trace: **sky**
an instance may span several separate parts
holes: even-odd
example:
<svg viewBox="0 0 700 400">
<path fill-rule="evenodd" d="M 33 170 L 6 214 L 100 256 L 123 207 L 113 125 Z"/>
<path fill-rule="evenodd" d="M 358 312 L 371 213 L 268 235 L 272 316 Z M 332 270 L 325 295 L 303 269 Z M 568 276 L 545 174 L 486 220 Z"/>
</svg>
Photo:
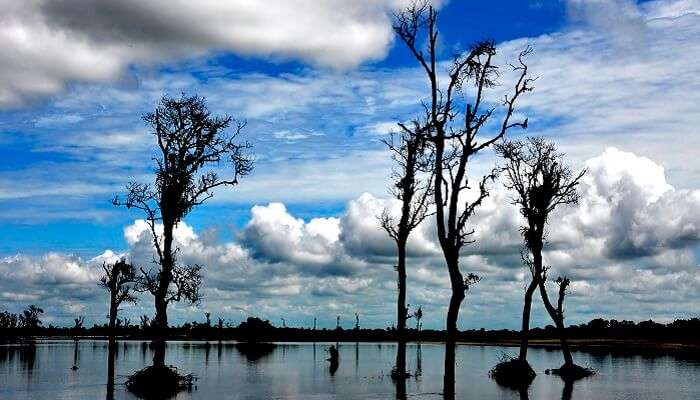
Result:
<svg viewBox="0 0 700 400">
<path fill-rule="evenodd" d="M 170 323 L 204 319 L 204 311 L 233 323 L 255 315 L 292 326 L 310 326 L 316 316 L 320 327 L 334 327 L 336 314 L 348 328 L 359 311 L 362 326 L 385 327 L 394 323 L 395 280 L 393 244 L 377 224 L 383 209 L 397 210 L 387 190 L 392 161 L 381 141 L 400 122 L 413 118 L 426 94 L 426 79 L 391 30 L 391 15 L 406 5 L 405 0 L 184 1 L 0 0 L 0 189 L 0 308 L 16 312 L 33 303 L 46 309 L 45 322 L 62 325 L 83 314 L 89 324 L 106 322 L 108 296 L 97 284 L 102 264 L 123 256 L 145 268 L 151 267 L 152 247 L 141 214 L 110 205 L 129 180 L 152 181 L 155 144 L 140 116 L 154 108 L 161 96 L 197 93 L 206 97 L 210 110 L 247 122 L 243 137 L 254 145 L 256 169 L 237 186 L 216 191 L 215 197 L 189 214 L 176 233 L 182 262 L 204 264 L 204 300 L 198 305 L 175 304 L 170 309 Z M 526 133 L 555 141 L 574 170 L 586 169 L 579 205 L 558 210 L 550 224 L 545 259 L 554 274 L 566 274 L 573 282 L 566 306 L 568 323 L 582 323 L 596 317 L 666 321 L 697 316 L 700 299 L 700 158 L 700 0 L 496 0 L 475 3 L 453 0 L 434 3 L 440 11 L 440 65 L 478 40 L 493 39 L 497 44 L 503 90 L 513 83 L 506 64 L 529 44 L 533 49 L 526 62 L 537 79 L 517 111 L 531 122 Z M 522 221 L 508 191 L 498 181 L 472 221 L 476 242 L 463 249 L 462 271 L 478 273 L 484 279 L 469 292 L 461 311 L 460 328 L 518 328 L 527 275 L 520 259 Z M 451 290 L 430 218 L 416 230 L 409 244 L 408 303 L 424 308 L 424 327 L 442 328 Z M 152 299 L 143 295 L 138 304 L 125 307 L 122 314 L 137 322 L 139 314 L 153 314 Z M 497 161 L 489 152 L 476 160 L 470 172 L 475 177 L 491 169 Z M 549 323 L 541 306 L 536 304 L 532 321 L 540 326 Z M 488 98 L 496 105 L 498 88 Z"/>
</svg>

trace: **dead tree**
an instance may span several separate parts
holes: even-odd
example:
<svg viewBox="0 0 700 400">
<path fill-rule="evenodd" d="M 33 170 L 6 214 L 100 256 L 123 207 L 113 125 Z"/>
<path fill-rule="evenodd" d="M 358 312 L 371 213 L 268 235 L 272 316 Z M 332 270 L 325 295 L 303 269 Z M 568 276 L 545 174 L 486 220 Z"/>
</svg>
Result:
<svg viewBox="0 0 700 400">
<path fill-rule="evenodd" d="M 396 268 L 398 275 L 397 330 L 400 337 L 404 332 L 409 315 L 409 311 L 406 305 L 406 250 L 408 239 L 411 233 L 429 214 L 429 208 L 432 194 L 430 178 L 421 177 L 430 170 L 430 156 L 423 138 L 422 128 L 417 121 L 410 126 L 402 123 L 398 124 L 401 131 L 383 142 L 391 152 L 395 167 L 391 174 L 393 183 L 390 191 L 393 197 L 401 202 L 401 214 L 398 221 L 385 209 L 380 218 L 382 227 L 397 245 L 397 263 Z"/>
<path fill-rule="evenodd" d="M 110 341 L 114 340 L 118 312 L 120 306 L 124 303 L 135 303 L 137 299 L 135 298 L 136 286 L 136 272 L 134 266 L 122 258 L 112 264 L 103 263 L 102 267 L 104 272 L 99 281 L 99 285 L 107 290 L 110 296 L 109 316 L 109 331 Z"/>
<path fill-rule="evenodd" d="M 460 252 L 464 245 L 474 242 L 470 238 L 474 231 L 468 225 L 470 218 L 488 195 L 487 183 L 494 178 L 492 174 L 483 177 L 475 183 L 471 181 L 468 167 L 476 155 L 503 138 L 510 129 L 527 127 L 527 119 L 516 122 L 511 121 L 517 101 L 522 94 L 532 90 L 532 79 L 528 78 L 528 68 L 523 59 L 531 52 L 528 47 L 520 53 L 517 63 L 512 66 L 519 76 L 510 94 L 505 96 L 500 108 L 484 101 L 486 91 L 497 84 L 498 67 L 492 62 L 497 50 L 493 41 L 478 42 L 470 50 L 455 57 L 444 76 L 437 61 L 438 49 L 437 11 L 426 2 L 415 2 L 395 17 L 394 30 L 418 62 L 429 81 L 429 99 L 423 103 L 424 115 L 418 119 L 424 133 L 424 139 L 433 149 L 433 193 L 438 238 L 449 274 L 452 291 L 446 322 L 446 346 L 444 390 L 447 397 L 454 397 L 454 346 L 456 338 L 459 309 L 469 287 L 480 279 L 474 274 L 463 275 L 459 265 Z M 478 192 L 470 201 L 466 199 L 466 191 L 472 187 Z M 493 126 L 497 128 L 485 135 L 482 130 Z"/>
<path fill-rule="evenodd" d="M 400 132 L 392 134 L 384 143 L 391 152 L 395 166 L 392 172 L 392 186 L 390 191 L 393 197 L 401 202 L 401 214 L 398 221 L 385 209 L 380 218 L 382 227 L 396 244 L 397 252 L 397 263 L 395 267 L 397 274 L 397 336 L 399 344 L 395 366 L 392 372 L 392 377 L 400 378 L 405 376 L 405 340 L 406 322 L 410 317 L 406 301 L 407 291 L 406 287 L 407 267 L 406 263 L 407 253 L 407 243 L 411 233 L 429 214 L 429 207 L 432 194 L 430 178 L 425 176 L 430 169 L 430 153 L 423 138 L 422 126 L 417 121 L 409 125 L 399 123 Z"/>
<path fill-rule="evenodd" d="M 545 286 L 547 267 L 543 263 L 542 254 L 547 235 L 546 227 L 552 212 L 560 205 L 572 205 L 577 203 L 579 199 L 577 187 L 586 170 L 574 175 L 564 163 L 563 155 L 557 152 L 554 144 L 539 137 L 535 137 L 522 141 L 512 141 L 497 145 L 497 151 L 505 160 L 505 166 L 501 169 L 505 177 L 505 186 L 516 193 L 514 200 L 526 222 L 521 228 L 524 243 L 523 260 L 530 271 L 531 279 L 526 289 L 523 309 L 519 360 L 526 363 L 530 315 L 533 292 L 539 287 L 545 307 L 555 323 L 560 336 L 566 364 L 573 364 L 564 333 L 563 322 L 563 303 L 565 291 L 569 283 L 569 279 L 557 280 L 560 284 L 560 296 L 557 309 L 550 303 Z"/>
<path fill-rule="evenodd" d="M 420 332 L 422 325 L 421 321 L 423 317 L 423 315 L 422 306 L 419 306 L 413 314 L 414 319 L 415 317 L 416 325 L 416 332 Z"/>
<path fill-rule="evenodd" d="M 249 174 L 253 167 L 253 161 L 246 151 L 251 147 L 249 143 L 237 141 L 245 125 L 229 116 L 212 116 L 203 97 L 183 95 L 179 98 L 163 97 L 154 112 L 148 113 L 143 117 L 156 139 L 160 155 L 154 158 L 156 173 L 154 184 L 132 182 L 127 185 L 125 197 L 116 197 L 112 204 L 141 210 L 144 214 L 152 235 L 155 252 L 154 262 L 157 266 L 155 271 L 141 269 L 143 286 L 153 295 L 156 313 L 151 325 L 158 338 L 155 348 L 154 365 L 164 365 L 165 335 L 168 326 L 167 307 L 169 303 L 185 300 L 196 304 L 200 299 L 201 265 L 184 265 L 177 260 L 177 246 L 173 241 L 173 233 L 176 226 L 193 208 L 202 204 L 213 196 L 213 189 L 222 186 L 232 186 L 238 184 L 240 178 Z M 232 168 L 223 179 L 213 168 L 226 161 Z M 232 133 L 226 132 L 233 125 Z M 162 224 L 162 233 L 158 232 Z"/>
</svg>

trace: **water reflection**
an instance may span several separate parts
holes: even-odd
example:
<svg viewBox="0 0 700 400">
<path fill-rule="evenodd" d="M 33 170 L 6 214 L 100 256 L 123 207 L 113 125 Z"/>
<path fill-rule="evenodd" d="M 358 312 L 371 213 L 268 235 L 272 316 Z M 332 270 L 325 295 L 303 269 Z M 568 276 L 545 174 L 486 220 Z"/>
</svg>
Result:
<svg viewBox="0 0 700 400">
<path fill-rule="evenodd" d="M 356 376 L 358 376 L 359 366 L 359 342 L 356 342 L 355 345 L 355 372 Z"/>
<path fill-rule="evenodd" d="M 412 376 L 407 379 L 390 380 L 387 373 L 395 365 L 398 346 L 391 344 L 376 344 L 340 343 L 346 368 L 328 364 L 323 355 L 332 343 L 284 344 L 248 344 L 211 342 L 209 350 L 203 342 L 170 342 L 166 362 L 193 373 L 199 378 L 197 391 L 184 396 L 192 400 L 236 397 L 241 400 L 272 398 L 280 399 L 335 398 L 354 400 L 393 398 L 435 400 L 443 396 L 443 377 L 444 348 L 442 344 L 406 344 L 406 369 Z M 458 346 L 456 350 L 456 398 L 494 400 L 531 399 L 552 399 L 573 400 L 585 398 L 600 400 L 632 399 L 649 400 L 661 398 L 700 400 L 700 386 L 695 379 L 700 372 L 700 363 L 679 361 L 671 357 L 660 357 L 651 362 L 643 357 L 608 355 L 598 368 L 599 374 L 583 382 L 565 382 L 554 376 L 541 375 L 527 390 L 515 391 L 501 388 L 487 376 L 487 370 L 506 348 Z M 0 398 L 18 400 L 92 399 L 96 398 L 119 399 L 134 398 L 120 387 L 120 377 L 150 364 L 151 351 L 146 348 L 145 358 L 139 350 L 143 348 L 140 342 L 122 341 L 111 347 L 106 341 L 80 340 L 77 353 L 73 340 L 53 342 L 39 341 L 36 346 L 0 346 Z M 560 353 L 531 348 L 531 362 L 538 370 L 558 360 Z M 590 366 L 594 361 L 594 357 L 578 352 L 577 357 Z M 70 371 L 71 361 L 81 367 L 76 371 Z M 209 352 L 209 366 L 204 366 Z"/>
<path fill-rule="evenodd" d="M 447 400 L 454 400 L 456 391 L 455 388 L 455 373 L 456 351 L 456 345 L 454 341 L 448 340 L 445 344 L 444 372 L 443 383 L 443 397 Z"/>
<path fill-rule="evenodd" d="M 420 342 L 416 344 L 416 364 L 415 375 L 416 377 L 420 377 L 422 373 L 422 346 Z"/>
<path fill-rule="evenodd" d="M 522 387 L 518 389 L 520 400 L 529 400 L 529 394 L 527 388 L 522 388 Z"/>
<path fill-rule="evenodd" d="M 114 400 L 115 373 L 115 361 L 117 349 L 117 343 L 111 340 L 108 345 L 108 368 L 107 387 L 106 400 Z"/>
<path fill-rule="evenodd" d="M 567 380 L 564 380 L 564 386 L 561 399 L 564 400 L 571 400 L 572 398 L 573 391 L 574 385 L 574 380 L 569 379 L 565 379 Z"/>
<path fill-rule="evenodd" d="M 273 343 L 264 343 L 244 342 L 242 343 L 237 343 L 234 345 L 236 349 L 239 353 L 245 357 L 248 362 L 256 362 L 272 354 L 277 347 L 277 345 Z"/>
<path fill-rule="evenodd" d="M 339 345 L 337 342 L 336 345 L 331 345 L 328 349 L 329 357 L 327 360 L 329 363 L 329 372 L 331 376 L 334 376 L 339 367 L 339 351 L 338 349 Z"/>
<path fill-rule="evenodd" d="M 13 364 L 16 357 L 23 371 L 27 372 L 28 377 L 30 377 L 35 367 L 37 348 L 35 343 L 31 342 L 30 343 L 18 345 L 0 346 L 0 361 L 4 364 Z"/>
<path fill-rule="evenodd" d="M 396 388 L 396 399 L 406 399 L 406 382 L 408 375 L 406 364 L 406 342 L 403 340 L 399 340 L 397 344 L 396 360 L 392 374 L 392 378 L 395 382 Z"/>
<path fill-rule="evenodd" d="M 73 364 L 71 368 L 74 371 L 79 369 L 79 345 L 78 347 L 79 342 L 78 340 L 74 340 L 74 347 L 73 360 Z"/>
</svg>

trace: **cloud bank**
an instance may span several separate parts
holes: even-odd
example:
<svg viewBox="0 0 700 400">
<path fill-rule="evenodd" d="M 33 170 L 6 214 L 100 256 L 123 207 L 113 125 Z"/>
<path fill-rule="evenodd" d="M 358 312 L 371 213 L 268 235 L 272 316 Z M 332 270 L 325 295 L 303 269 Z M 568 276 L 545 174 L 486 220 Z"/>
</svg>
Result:
<svg viewBox="0 0 700 400">
<path fill-rule="evenodd" d="M 180 305 L 173 308 L 174 322 L 200 318 L 205 309 L 235 322 L 249 315 L 258 315 L 275 321 L 284 316 L 290 324 L 308 325 L 315 316 L 327 326 L 333 326 L 335 315 L 350 316 L 359 311 L 366 326 L 386 326 L 392 324 L 395 290 L 394 245 L 379 227 L 377 217 L 385 207 L 396 212 L 396 202 L 365 194 L 349 202 L 341 216 L 304 219 L 293 216 L 281 202 L 254 206 L 248 223 L 229 241 L 221 241 L 210 235 L 199 234 L 183 222 L 175 233 L 180 262 L 205 265 L 205 299 L 199 307 Z M 550 275 L 565 274 L 573 280 L 572 293 L 567 304 L 569 322 L 577 323 L 602 315 L 613 318 L 666 320 L 690 316 L 700 303 L 697 288 L 700 282 L 696 251 L 700 242 L 700 190 L 678 189 L 667 183 L 663 168 L 651 160 L 612 148 L 586 162 L 587 173 L 580 189 L 583 198 L 578 206 L 559 210 L 550 223 L 545 262 L 553 267 Z M 140 219 L 123 229 L 129 248 L 119 254 L 109 250 L 90 261 L 54 252 L 38 258 L 15 256 L 0 260 L 0 297 L 14 310 L 32 302 L 44 305 L 57 322 L 69 320 L 77 314 L 86 314 L 92 322 L 103 322 L 106 298 L 96 284 L 100 264 L 121 255 L 148 269 L 153 258 L 150 232 Z M 498 185 L 473 220 L 476 243 L 466 248 L 462 257 L 463 270 L 479 273 L 484 279 L 469 295 L 463 307 L 462 328 L 499 327 L 516 328 L 526 277 L 519 258 L 521 217 L 510 199 L 511 194 Z M 434 234 L 434 224 L 428 219 L 416 232 L 409 244 L 409 303 L 424 306 L 427 327 L 441 327 L 449 292 L 449 282 Z M 150 298 L 145 297 L 138 306 L 127 308 L 126 315 L 151 314 Z M 549 323 L 540 308 L 535 313 L 537 323 Z"/>
</svg>

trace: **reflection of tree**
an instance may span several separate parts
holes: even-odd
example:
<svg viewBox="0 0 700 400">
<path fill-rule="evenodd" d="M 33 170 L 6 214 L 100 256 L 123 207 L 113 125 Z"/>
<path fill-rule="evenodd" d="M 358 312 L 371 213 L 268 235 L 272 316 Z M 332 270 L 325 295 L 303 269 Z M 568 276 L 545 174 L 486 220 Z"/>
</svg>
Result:
<svg viewBox="0 0 700 400">
<path fill-rule="evenodd" d="M 416 347 L 416 367 L 415 376 L 418 377 L 422 375 L 422 347 L 420 342 L 419 342 Z"/>
<path fill-rule="evenodd" d="M 519 393 L 520 400 L 529 400 L 529 394 L 526 387 L 521 387 L 518 389 Z"/>
<path fill-rule="evenodd" d="M 19 355 L 19 359 L 23 369 L 27 371 L 30 376 L 33 370 L 34 370 L 36 358 L 36 346 L 34 343 L 30 343 L 30 344 L 26 346 L 22 346 L 18 348 Z"/>
<path fill-rule="evenodd" d="M 73 363 L 72 369 L 76 371 L 79 367 L 79 341 L 75 339 L 74 344 Z"/>
<path fill-rule="evenodd" d="M 564 387 L 562 393 L 562 400 L 571 400 L 574 386 L 574 380 L 572 379 L 565 379 L 564 382 Z"/>
<path fill-rule="evenodd" d="M 107 387 L 106 400 L 114 400 L 115 371 L 115 358 L 116 354 L 117 346 L 116 342 L 110 340 L 108 347 L 108 374 Z"/>
<path fill-rule="evenodd" d="M 273 353 L 277 346 L 276 344 L 272 343 L 261 343 L 246 342 L 235 344 L 235 348 L 241 355 L 245 356 L 246 360 L 250 362 L 255 362 L 263 358 L 268 356 Z"/>
</svg>

